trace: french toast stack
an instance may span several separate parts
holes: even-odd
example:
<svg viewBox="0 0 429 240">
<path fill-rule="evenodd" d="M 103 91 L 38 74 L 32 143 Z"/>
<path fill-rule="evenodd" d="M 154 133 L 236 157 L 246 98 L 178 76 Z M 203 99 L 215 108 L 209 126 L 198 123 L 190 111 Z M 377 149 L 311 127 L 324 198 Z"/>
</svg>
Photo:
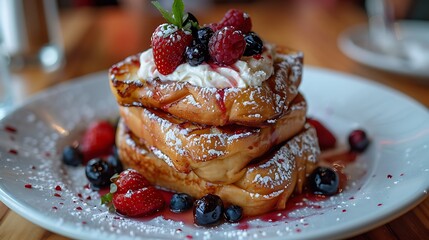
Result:
<svg viewBox="0 0 429 240">
<path fill-rule="evenodd" d="M 178 192 L 183 192 L 197 198 L 209 193 L 219 195 L 224 202 L 242 207 L 245 215 L 257 215 L 276 209 L 284 209 L 288 198 L 293 192 L 300 193 L 303 189 L 307 175 L 313 171 L 317 164 L 317 157 L 320 152 L 315 131 L 306 121 L 307 104 L 305 100 L 298 90 L 301 81 L 303 54 L 288 49 L 276 48 L 276 56 L 274 62 L 274 74 L 259 86 L 244 88 L 231 87 L 222 89 L 196 86 L 186 82 L 180 82 L 140 79 L 137 73 L 140 66 L 140 61 L 137 55 L 128 58 L 112 67 L 109 72 L 111 89 L 119 105 L 121 118 L 118 128 L 116 141 L 119 155 L 124 165 L 137 170 L 155 185 Z"/>
</svg>

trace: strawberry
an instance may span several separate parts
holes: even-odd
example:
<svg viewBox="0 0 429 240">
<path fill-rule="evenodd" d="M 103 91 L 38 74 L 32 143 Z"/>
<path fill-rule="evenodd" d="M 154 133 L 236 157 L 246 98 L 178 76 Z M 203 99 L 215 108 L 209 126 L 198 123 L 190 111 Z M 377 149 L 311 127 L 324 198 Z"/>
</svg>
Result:
<svg viewBox="0 0 429 240">
<path fill-rule="evenodd" d="M 135 170 L 130 169 L 122 172 L 118 175 L 114 175 L 111 179 L 112 183 L 110 187 L 110 192 L 101 197 L 101 203 L 110 205 L 110 207 L 115 209 L 120 214 L 128 216 L 145 216 L 160 210 L 164 205 L 164 199 L 159 190 L 152 186 L 150 184 L 142 175 Z"/>
<path fill-rule="evenodd" d="M 170 24 L 162 24 L 156 29 L 151 38 L 153 51 L 154 61 L 158 71 L 163 75 L 167 75 L 171 73 L 183 62 L 184 58 L 184 54 L 187 46 L 191 44 L 192 40 L 192 35 L 190 31 L 186 31 L 177 28 L 177 26 Z"/>
<path fill-rule="evenodd" d="M 116 192 L 119 193 L 125 193 L 129 190 L 135 190 L 150 186 L 150 184 L 148 180 L 135 170 L 131 169 L 129 169 L 120 173 L 117 177 L 113 177 L 115 185 L 117 186 L 117 188 Z"/>
<path fill-rule="evenodd" d="M 193 38 L 191 29 L 198 29 L 198 22 L 195 17 L 191 14 L 184 12 L 184 5 L 182 0 L 174 0 L 172 7 L 172 12 L 166 11 L 157 1 L 151 3 L 160 11 L 163 16 L 169 23 L 160 24 L 152 34 L 151 43 L 153 50 L 154 61 L 158 71 L 163 75 L 167 75 L 173 72 L 184 60 L 184 54 L 187 46 L 191 44 Z"/>
<path fill-rule="evenodd" d="M 318 138 L 319 145 L 322 150 L 330 149 L 335 147 L 336 145 L 336 140 L 335 136 L 331 133 L 331 131 L 326 128 L 320 121 L 313 119 L 308 118 L 307 121 L 310 124 L 316 129 L 316 131 Z"/>
<path fill-rule="evenodd" d="M 115 130 L 113 126 L 107 121 L 98 121 L 92 122 L 86 130 L 81 141 L 80 148 L 83 155 L 84 161 L 85 163 L 91 159 L 97 157 L 110 154 L 112 150 L 112 146 L 114 145 L 115 141 Z"/>
<path fill-rule="evenodd" d="M 164 205 L 164 200 L 161 194 L 157 189 L 152 186 L 150 186 L 135 190 L 129 190 L 125 193 L 113 193 L 113 204 L 117 212 L 123 215 L 128 216 L 143 216 L 148 215 L 157 211 L 161 209 Z"/>
<path fill-rule="evenodd" d="M 235 9 L 231 9 L 225 13 L 225 15 L 219 24 L 219 28 L 218 29 L 228 26 L 232 26 L 236 29 L 241 31 L 241 32 L 245 34 L 251 31 L 252 25 L 251 19 L 248 14 L 239 10 Z"/>
</svg>

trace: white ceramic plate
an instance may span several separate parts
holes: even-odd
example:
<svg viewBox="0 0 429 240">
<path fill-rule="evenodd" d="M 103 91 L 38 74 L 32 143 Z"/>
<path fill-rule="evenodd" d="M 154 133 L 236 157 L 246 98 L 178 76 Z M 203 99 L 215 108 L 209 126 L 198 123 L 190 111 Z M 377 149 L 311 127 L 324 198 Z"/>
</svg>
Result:
<svg viewBox="0 0 429 240">
<path fill-rule="evenodd" d="M 98 193 L 85 188 L 86 181 L 83 169 L 66 167 L 61 164 L 59 153 L 64 146 L 77 138 L 88 123 L 94 119 L 115 117 L 117 113 L 116 103 L 110 93 L 105 73 L 90 75 L 67 84 L 60 85 L 31 99 L 0 122 L 0 200 L 17 213 L 46 229 L 74 238 L 85 239 L 119 239 L 154 238 L 169 239 L 173 237 L 183 239 L 238 239 L 280 238 L 307 239 L 345 238 L 368 230 L 390 221 L 414 207 L 426 197 L 429 184 L 429 114 L 427 109 L 400 93 L 357 77 L 321 69 L 306 67 L 303 83 L 301 88 L 310 105 L 310 114 L 324 121 L 335 133 L 342 145 L 348 132 L 357 127 L 365 128 L 372 140 L 371 147 L 348 168 L 350 178 L 347 189 L 343 193 L 320 203 L 321 208 L 301 209 L 290 212 L 286 222 L 266 222 L 259 220 L 250 221 L 248 230 L 237 230 L 237 224 L 225 224 L 215 228 L 197 228 L 185 225 L 181 222 L 167 221 L 159 217 L 148 222 L 119 218 L 100 205 Z M 54 190 L 57 185 L 61 187 L 61 191 Z M 32 188 L 26 188 L 25 184 L 31 184 Z"/>
<path fill-rule="evenodd" d="M 391 72 L 422 78 L 428 80 L 429 78 L 429 23 L 424 21 L 401 21 L 396 23 L 398 38 L 408 44 L 407 53 L 412 57 L 413 61 L 405 60 L 396 56 L 386 54 L 378 50 L 374 46 L 370 39 L 368 25 L 360 25 L 351 27 L 341 34 L 339 38 L 339 47 L 348 57 L 362 64 L 372 67 Z M 422 44 L 423 48 L 417 47 Z M 421 51 L 425 49 L 424 53 Z"/>
</svg>

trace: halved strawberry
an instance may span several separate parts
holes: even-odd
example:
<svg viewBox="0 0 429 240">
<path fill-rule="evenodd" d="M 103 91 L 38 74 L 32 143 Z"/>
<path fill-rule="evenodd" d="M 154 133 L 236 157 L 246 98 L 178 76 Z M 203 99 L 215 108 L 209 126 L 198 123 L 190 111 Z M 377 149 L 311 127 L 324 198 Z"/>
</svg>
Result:
<svg viewBox="0 0 429 240">
<path fill-rule="evenodd" d="M 331 133 L 331 131 L 326 128 L 321 122 L 315 119 L 307 118 L 307 122 L 311 124 L 316 130 L 317 135 L 318 137 L 319 147 L 323 150 L 334 148 L 336 145 L 336 140 L 335 136 Z"/>
<path fill-rule="evenodd" d="M 163 208 L 164 204 L 164 200 L 161 194 L 157 189 L 152 186 L 147 187 L 135 190 L 130 190 L 125 193 L 113 193 L 113 204 L 117 212 L 123 215 L 128 216 L 143 216 L 148 215 L 157 211 Z"/>
<path fill-rule="evenodd" d="M 112 146 L 114 145 L 115 141 L 115 128 L 107 121 L 101 120 L 103 121 L 98 121 L 92 122 L 86 130 L 80 143 L 80 149 L 83 155 L 83 159 L 84 163 L 95 157 L 99 157 L 110 154 L 112 150 Z"/>
</svg>

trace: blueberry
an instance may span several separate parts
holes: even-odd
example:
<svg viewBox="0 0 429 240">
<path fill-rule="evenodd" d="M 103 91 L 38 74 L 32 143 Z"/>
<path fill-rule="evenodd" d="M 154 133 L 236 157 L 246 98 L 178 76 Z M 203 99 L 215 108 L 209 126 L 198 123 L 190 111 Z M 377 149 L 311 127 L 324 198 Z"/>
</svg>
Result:
<svg viewBox="0 0 429 240">
<path fill-rule="evenodd" d="M 351 132 L 348 137 L 348 140 L 350 148 L 352 151 L 360 153 L 364 152 L 369 145 L 370 143 L 370 141 L 367 136 L 364 130 L 359 129 Z"/>
<path fill-rule="evenodd" d="M 100 158 L 94 158 L 89 161 L 86 166 L 85 169 L 86 176 L 90 183 L 91 183 L 91 187 L 96 190 L 110 185 L 110 177 L 114 174 L 114 170 L 112 166 L 102 159 Z"/>
<path fill-rule="evenodd" d="M 209 41 L 212 36 L 214 33 L 214 31 L 209 27 L 202 27 L 204 28 L 200 28 L 197 33 L 197 37 L 198 41 L 204 45 L 204 46 L 208 46 Z"/>
<path fill-rule="evenodd" d="M 118 173 L 118 174 L 123 171 L 123 166 L 120 160 L 118 155 L 114 153 L 113 155 L 109 155 L 107 159 L 107 163 L 113 168 L 114 173 Z M 115 152 L 115 149 L 114 150 Z"/>
<path fill-rule="evenodd" d="M 246 45 L 245 50 L 243 55 L 246 56 L 251 56 L 259 54 L 261 54 L 263 49 L 263 43 L 262 41 L 257 34 L 253 32 L 249 32 L 249 33 L 245 35 L 244 40 L 245 38 Z"/>
<path fill-rule="evenodd" d="M 212 194 L 208 194 L 199 199 L 195 201 L 193 210 L 194 218 L 194 223 L 201 226 L 208 226 L 216 224 L 221 220 L 223 211 L 223 203 L 220 197 Z"/>
<path fill-rule="evenodd" d="M 225 220 L 232 223 L 237 222 L 242 218 L 243 213 L 243 209 L 239 206 L 235 205 L 228 206 L 225 210 L 224 214 Z"/>
<path fill-rule="evenodd" d="M 187 194 L 183 193 L 177 193 L 173 195 L 170 201 L 170 210 L 174 212 L 182 212 L 191 208 L 192 208 L 193 204 L 193 200 L 192 197 Z"/>
<path fill-rule="evenodd" d="M 202 44 L 198 42 L 194 41 L 193 44 L 187 47 L 185 52 L 186 60 L 191 66 L 197 66 L 204 62 L 206 59 L 208 55 L 208 52 L 207 47 Z"/>
<path fill-rule="evenodd" d="M 62 156 L 62 160 L 66 165 L 73 166 L 78 166 L 82 164 L 83 159 L 83 155 L 79 148 L 75 146 L 67 146 L 63 149 Z"/>
<path fill-rule="evenodd" d="M 312 190 L 314 194 L 326 195 L 328 196 L 337 193 L 339 185 L 339 177 L 337 173 L 333 169 L 325 167 L 317 167 L 309 177 L 308 182 L 309 180 L 309 186 L 311 190 Z"/>
</svg>

